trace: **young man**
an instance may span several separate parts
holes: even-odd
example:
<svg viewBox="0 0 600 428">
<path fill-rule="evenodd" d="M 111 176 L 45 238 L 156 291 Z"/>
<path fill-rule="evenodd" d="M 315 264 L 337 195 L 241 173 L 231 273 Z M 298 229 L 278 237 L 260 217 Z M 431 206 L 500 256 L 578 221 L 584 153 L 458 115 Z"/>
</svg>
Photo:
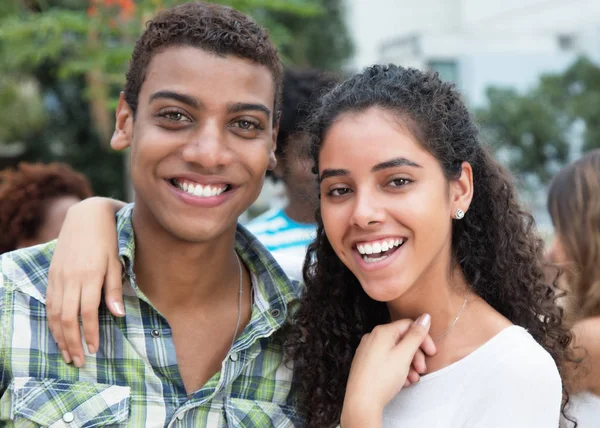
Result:
<svg viewBox="0 0 600 428">
<path fill-rule="evenodd" d="M 0 425 L 5 426 L 210 426 L 293 426 L 302 422 L 293 407 L 292 365 L 283 361 L 281 330 L 289 314 L 288 305 L 297 299 L 298 291 L 255 238 L 237 225 L 237 217 L 251 205 L 261 191 L 265 170 L 273 168 L 282 73 L 277 53 L 265 32 L 246 16 L 226 7 L 193 2 L 161 12 L 148 26 L 136 45 L 116 114 L 116 129 L 111 142 L 114 149 L 131 148 L 131 172 L 136 202 L 117 213 L 118 247 L 123 273 L 124 318 L 117 318 L 100 306 L 100 342 L 87 346 L 84 365 L 81 357 L 75 356 L 72 364 L 65 363 L 49 332 L 46 288 L 55 242 L 6 254 L 0 258 Z"/>
<path fill-rule="evenodd" d="M 312 242 L 316 234 L 315 211 L 318 204 L 318 192 L 316 175 L 312 172 L 312 160 L 307 146 L 301 134 L 301 125 L 308 116 L 311 98 L 324 92 L 336 83 L 336 77 L 313 69 L 300 70 L 286 69 L 284 75 L 282 111 L 276 150 L 277 164 L 271 175 L 277 180 L 282 180 L 285 186 L 287 198 L 287 204 L 285 208 L 272 209 L 262 214 L 247 224 L 247 228 L 265 245 L 289 277 L 298 280 L 302 280 L 302 268 L 308 245 Z"/>
</svg>

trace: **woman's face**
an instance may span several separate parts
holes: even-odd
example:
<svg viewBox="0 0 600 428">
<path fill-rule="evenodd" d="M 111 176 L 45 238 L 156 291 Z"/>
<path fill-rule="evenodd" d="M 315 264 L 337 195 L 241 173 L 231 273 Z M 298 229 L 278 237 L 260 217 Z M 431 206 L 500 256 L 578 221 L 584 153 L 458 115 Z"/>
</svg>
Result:
<svg viewBox="0 0 600 428">
<path fill-rule="evenodd" d="M 458 207 L 466 212 L 470 198 L 470 187 L 465 190 L 461 180 L 447 182 L 437 160 L 421 146 L 413 135 L 392 112 L 374 107 L 362 112 L 347 113 L 340 116 L 327 133 L 319 157 L 319 169 L 322 219 L 327 236 L 336 254 L 358 279 L 367 294 L 373 299 L 386 302 L 394 300 L 401 296 L 415 284 L 437 269 L 449 269 L 451 250 L 451 225 L 454 212 Z M 471 176 L 469 164 L 463 164 L 463 177 L 467 167 L 467 175 Z"/>
</svg>

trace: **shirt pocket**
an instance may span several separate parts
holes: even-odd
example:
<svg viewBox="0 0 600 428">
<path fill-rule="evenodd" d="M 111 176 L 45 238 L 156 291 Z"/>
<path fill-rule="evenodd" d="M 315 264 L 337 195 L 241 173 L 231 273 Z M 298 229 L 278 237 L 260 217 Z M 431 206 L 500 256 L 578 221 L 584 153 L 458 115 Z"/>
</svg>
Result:
<svg viewBox="0 0 600 428">
<path fill-rule="evenodd" d="M 27 377 L 18 377 L 13 379 L 9 389 L 12 393 L 12 419 L 17 427 L 28 427 L 75 428 L 103 427 L 112 426 L 117 427 L 126 422 L 129 416 L 130 402 L 130 387 L 84 382 L 72 382 L 55 379 L 42 379 Z"/>
<path fill-rule="evenodd" d="M 270 428 L 270 427 L 279 428 L 304 427 L 305 425 L 303 420 L 294 407 L 289 405 L 282 405 L 271 402 L 232 398 L 228 398 L 225 403 L 225 415 L 228 427 L 251 428 L 261 427 Z"/>
</svg>

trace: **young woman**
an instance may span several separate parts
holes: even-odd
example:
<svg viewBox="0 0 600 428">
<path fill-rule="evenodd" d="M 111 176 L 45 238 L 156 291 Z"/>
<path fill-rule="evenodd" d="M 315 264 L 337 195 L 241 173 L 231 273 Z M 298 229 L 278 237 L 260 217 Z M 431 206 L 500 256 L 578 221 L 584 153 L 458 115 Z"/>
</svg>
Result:
<svg viewBox="0 0 600 428">
<path fill-rule="evenodd" d="M 572 396 L 573 405 L 572 412 L 581 428 L 588 428 L 597 426 L 600 419 L 600 150 L 594 150 L 560 171 L 551 183 L 548 198 L 548 207 L 555 229 L 555 237 L 550 252 L 551 259 L 562 267 L 563 273 L 560 280 L 569 292 L 564 300 L 569 322 L 575 337 L 574 343 L 576 355 L 583 359 L 582 364 L 565 366 L 572 391 L 577 393 Z"/>
<path fill-rule="evenodd" d="M 375 427 L 558 427 L 563 393 L 558 367 L 568 358 L 570 333 L 563 328 L 562 311 L 555 303 L 556 289 L 544 282 L 542 241 L 537 237 L 531 216 L 520 209 L 511 179 L 481 145 L 471 117 L 453 85 L 441 82 L 437 75 L 394 66 L 374 66 L 335 87 L 320 100 L 307 127 L 320 188 L 320 207 L 317 212 L 317 238 L 309 249 L 304 270 L 306 292 L 288 336 L 288 354 L 299 362 L 300 398 L 298 405 L 310 426 Z M 411 374 L 393 349 L 411 318 L 426 325 L 430 325 L 429 336 L 413 357 Z M 95 270 L 101 270 L 112 251 L 101 252 L 69 233 L 62 245 L 72 254 L 86 247 Z M 85 275 L 60 275 L 71 296 L 79 296 Z M 98 295 L 101 281 L 97 280 L 84 294 Z M 113 220 L 92 218 L 105 229 Z M 65 255 L 61 253 L 58 270 L 65 273 Z M 73 232 L 86 221 L 73 219 Z"/>
</svg>

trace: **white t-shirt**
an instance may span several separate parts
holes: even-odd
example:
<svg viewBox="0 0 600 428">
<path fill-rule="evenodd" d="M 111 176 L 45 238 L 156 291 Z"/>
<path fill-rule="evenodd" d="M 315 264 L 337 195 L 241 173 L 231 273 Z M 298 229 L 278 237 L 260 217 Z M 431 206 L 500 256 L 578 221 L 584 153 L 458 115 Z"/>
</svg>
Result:
<svg viewBox="0 0 600 428">
<path fill-rule="evenodd" d="M 420 382 L 402 390 L 385 408 L 383 414 L 383 428 L 472 428 L 554 428 L 559 426 L 562 392 L 561 378 L 553 359 L 533 338 L 524 328 L 512 326 L 505 329 L 469 355 L 455 363 L 421 378 Z"/>
<path fill-rule="evenodd" d="M 596 428 L 600 427 L 600 397 L 590 392 L 583 392 L 578 394 L 572 395 L 570 397 L 571 406 L 567 408 L 567 414 L 574 417 L 577 420 L 578 428 Z"/>
</svg>

